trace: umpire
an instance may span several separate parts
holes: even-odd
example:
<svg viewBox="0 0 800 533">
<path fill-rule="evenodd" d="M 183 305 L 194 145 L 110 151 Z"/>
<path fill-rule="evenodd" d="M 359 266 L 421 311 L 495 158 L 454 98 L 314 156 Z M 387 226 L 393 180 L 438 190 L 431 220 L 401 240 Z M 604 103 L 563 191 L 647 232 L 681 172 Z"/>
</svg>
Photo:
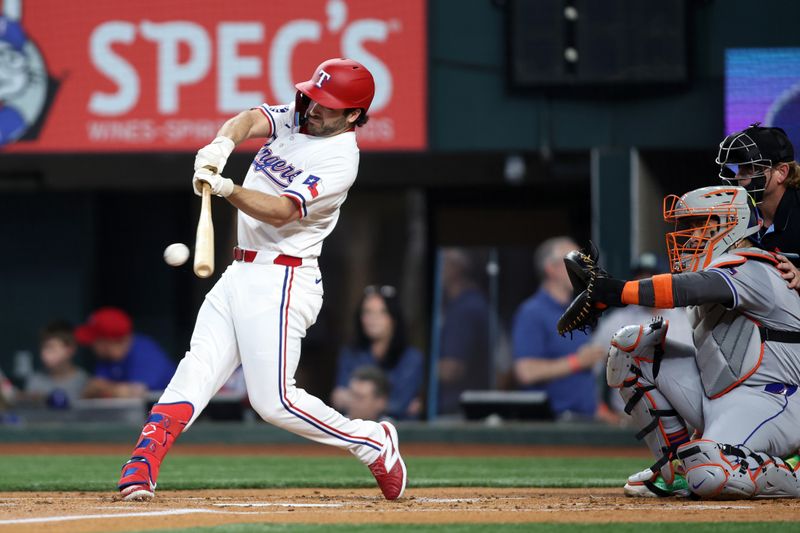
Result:
<svg viewBox="0 0 800 533">
<path fill-rule="evenodd" d="M 795 159 L 794 148 L 783 129 L 776 127 L 763 127 L 757 122 L 749 127 L 726 137 L 720 144 L 716 163 L 720 165 L 720 176 L 725 182 L 746 187 L 756 204 L 755 210 L 764 223 L 758 234 L 751 237 L 761 249 L 786 253 L 800 253 L 800 166 Z M 793 263 L 798 264 L 797 258 Z"/>
</svg>

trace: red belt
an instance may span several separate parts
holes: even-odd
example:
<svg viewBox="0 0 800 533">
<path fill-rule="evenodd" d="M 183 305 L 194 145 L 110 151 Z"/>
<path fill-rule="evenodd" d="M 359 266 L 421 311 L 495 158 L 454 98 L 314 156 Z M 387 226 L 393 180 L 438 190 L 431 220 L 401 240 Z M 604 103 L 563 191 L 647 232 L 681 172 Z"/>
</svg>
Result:
<svg viewBox="0 0 800 533">
<path fill-rule="evenodd" d="M 233 250 L 233 257 L 235 261 L 240 261 L 248 263 L 254 263 L 259 253 L 258 251 L 242 249 L 236 246 Z M 280 254 L 274 257 L 273 263 L 284 266 L 297 267 L 303 264 L 302 258 Z"/>
</svg>

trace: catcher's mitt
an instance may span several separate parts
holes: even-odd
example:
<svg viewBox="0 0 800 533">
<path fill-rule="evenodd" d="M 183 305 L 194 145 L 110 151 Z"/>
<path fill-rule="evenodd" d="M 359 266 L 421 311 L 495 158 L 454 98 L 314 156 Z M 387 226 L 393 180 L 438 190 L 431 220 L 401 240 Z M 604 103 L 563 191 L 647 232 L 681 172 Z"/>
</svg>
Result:
<svg viewBox="0 0 800 533">
<path fill-rule="evenodd" d="M 563 336 L 576 330 L 586 331 L 596 326 L 598 319 L 608 306 L 603 303 L 594 301 L 593 296 L 596 279 L 601 278 L 609 278 L 608 274 L 598 266 L 599 252 L 591 241 L 588 249 L 570 251 L 563 259 L 574 291 L 574 298 L 567 309 L 560 318 L 557 324 L 559 334 Z"/>
</svg>

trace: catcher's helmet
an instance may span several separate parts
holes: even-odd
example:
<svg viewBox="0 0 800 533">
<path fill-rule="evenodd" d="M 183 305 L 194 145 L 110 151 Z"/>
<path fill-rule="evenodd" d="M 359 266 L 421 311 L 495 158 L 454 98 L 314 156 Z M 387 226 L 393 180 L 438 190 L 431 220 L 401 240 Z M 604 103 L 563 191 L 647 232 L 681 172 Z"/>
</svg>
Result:
<svg viewBox="0 0 800 533">
<path fill-rule="evenodd" d="M 675 224 L 675 231 L 666 233 L 667 251 L 672 272 L 690 271 L 694 272 L 706 268 L 714 258 L 720 256 L 741 240 L 757 232 L 761 226 L 761 222 L 755 215 L 750 206 L 747 192 L 743 187 L 733 186 L 714 186 L 701 188 L 688 192 L 682 196 L 670 195 L 665 197 L 663 206 L 664 218 L 666 222 Z"/>
<path fill-rule="evenodd" d="M 370 72 L 362 64 L 350 59 L 337 58 L 325 61 L 318 66 L 310 80 L 299 83 L 295 85 L 299 92 L 323 106 L 333 109 L 362 108 L 365 114 L 369 108 L 374 96 L 375 88 L 374 80 Z"/>
<path fill-rule="evenodd" d="M 752 181 L 745 187 L 758 203 L 762 200 L 762 194 L 766 187 L 767 181 L 765 171 L 778 163 L 785 162 L 790 162 L 794 160 L 794 149 L 783 129 L 776 127 L 761 127 L 759 123 L 754 123 L 749 127 L 739 132 L 734 133 L 728 136 L 720 143 L 716 163 L 720 165 L 720 171 L 719 175 L 727 184 L 736 185 L 742 180 L 748 179 Z"/>
</svg>

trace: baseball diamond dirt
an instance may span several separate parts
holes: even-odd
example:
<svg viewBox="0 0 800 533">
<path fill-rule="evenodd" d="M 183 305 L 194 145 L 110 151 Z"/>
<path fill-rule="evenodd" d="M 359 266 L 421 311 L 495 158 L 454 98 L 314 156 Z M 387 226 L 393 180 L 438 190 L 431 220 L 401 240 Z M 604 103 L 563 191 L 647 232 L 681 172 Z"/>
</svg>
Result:
<svg viewBox="0 0 800 533">
<path fill-rule="evenodd" d="M 703 502 L 674 499 L 635 500 L 623 497 L 620 489 L 509 489 L 487 488 L 410 488 L 406 496 L 396 502 L 387 502 L 373 489 L 304 489 L 161 491 L 154 501 L 146 503 L 117 501 L 111 493 L 0 493 L 0 531 L 108 532 L 182 528 L 244 523 L 264 523 L 287 524 L 299 523 L 330 524 L 388 523 L 403 524 L 520 523 L 537 522 L 576 523 L 641 522 L 735 522 L 759 520 L 790 521 L 797 517 L 796 501 L 790 500 L 759 500 L 716 502 Z"/>
</svg>

